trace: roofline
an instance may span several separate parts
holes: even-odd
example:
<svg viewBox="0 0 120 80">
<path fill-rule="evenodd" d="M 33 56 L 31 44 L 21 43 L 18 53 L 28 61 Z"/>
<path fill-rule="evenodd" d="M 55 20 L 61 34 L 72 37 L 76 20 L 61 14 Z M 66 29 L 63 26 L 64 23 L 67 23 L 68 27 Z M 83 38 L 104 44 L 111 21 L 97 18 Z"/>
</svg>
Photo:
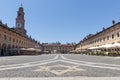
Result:
<svg viewBox="0 0 120 80">
<path fill-rule="evenodd" d="M 103 32 L 111 28 L 116 26 L 116 25 L 120 24 L 120 22 L 119 22 L 115 24 L 99 32 L 86 39 L 82 41 L 84 41 L 87 40 Z"/>
<path fill-rule="evenodd" d="M 0 23 L 0 26 L 6 29 L 7 29 L 12 32 L 18 34 L 18 35 L 28 39 L 34 42 L 35 42 L 35 41 L 27 37 L 22 35 L 19 33 L 18 33 L 10 28 L 6 25 L 2 23 Z"/>
</svg>

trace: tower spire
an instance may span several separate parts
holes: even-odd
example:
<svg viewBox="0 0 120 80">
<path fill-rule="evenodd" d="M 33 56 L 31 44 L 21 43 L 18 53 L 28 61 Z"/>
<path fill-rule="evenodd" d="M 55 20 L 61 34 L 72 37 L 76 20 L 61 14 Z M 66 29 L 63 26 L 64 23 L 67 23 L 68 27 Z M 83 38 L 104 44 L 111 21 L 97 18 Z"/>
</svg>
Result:
<svg viewBox="0 0 120 80">
<path fill-rule="evenodd" d="M 23 7 L 22 1 L 20 7 Z"/>
<path fill-rule="evenodd" d="M 21 1 L 20 7 L 23 7 L 22 0 Z"/>
</svg>

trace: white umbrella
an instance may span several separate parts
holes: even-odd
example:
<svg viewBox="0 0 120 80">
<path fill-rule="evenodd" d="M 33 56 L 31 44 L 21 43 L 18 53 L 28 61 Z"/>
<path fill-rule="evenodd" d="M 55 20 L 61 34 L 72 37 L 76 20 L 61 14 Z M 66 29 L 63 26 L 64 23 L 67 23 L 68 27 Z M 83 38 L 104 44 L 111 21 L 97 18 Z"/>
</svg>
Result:
<svg viewBox="0 0 120 80">
<path fill-rule="evenodd" d="M 24 48 L 20 48 L 20 50 L 27 50 Z"/>
<path fill-rule="evenodd" d="M 26 50 L 36 50 L 33 48 L 29 48 Z"/>
<path fill-rule="evenodd" d="M 96 49 L 100 47 L 89 47 L 91 48 L 87 48 L 90 49 Z"/>
<path fill-rule="evenodd" d="M 41 52 L 41 49 L 30 48 L 26 49 L 29 51 L 34 51 Z"/>
<path fill-rule="evenodd" d="M 115 43 L 110 47 L 120 47 L 120 43 Z"/>
<path fill-rule="evenodd" d="M 112 44 L 106 44 L 104 45 L 98 47 L 100 48 L 107 48 L 112 47 Z"/>
</svg>

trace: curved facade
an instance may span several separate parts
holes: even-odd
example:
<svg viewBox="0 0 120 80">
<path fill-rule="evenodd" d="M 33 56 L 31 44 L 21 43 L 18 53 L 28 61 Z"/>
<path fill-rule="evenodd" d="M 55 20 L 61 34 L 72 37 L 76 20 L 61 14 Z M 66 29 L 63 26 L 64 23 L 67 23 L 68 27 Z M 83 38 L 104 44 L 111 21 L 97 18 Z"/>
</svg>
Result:
<svg viewBox="0 0 120 80">
<path fill-rule="evenodd" d="M 107 29 L 103 29 L 102 31 L 90 36 L 86 37 L 81 41 L 80 42 L 78 45 L 77 43 L 76 50 L 83 50 L 87 49 L 91 47 L 97 47 L 107 44 L 112 44 L 118 42 L 116 43 L 120 43 L 120 22 L 119 22 L 115 24 L 114 24 L 108 28 Z"/>
<path fill-rule="evenodd" d="M 25 23 L 24 16 L 24 11 L 23 7 L 19 7 L 19 9 L 17 13 L 16 23 L 16 27 L 14 28 L 10 28 L 5 24 L 2 23 L 2 21 L 0 21 L 0 56 L 10 55 L 10 51 L 8 50 L 15 48 L 19 48 L 17 49 L 22 48 L 39 48 L 39 49 L 41 48 L 40 43 L 39 43 L 30 37 L 27 36 L 26 31 L 24 28 L 25 26 L 24 27 Z"/>
<path fill-rule="evenodd" d="M 5 24 L 0 23 L 0 55 L 9 55 L 9 51 L 8 50 L 12 48 L 39 48 L 40 46 L 40 44 L 39 44 L 34 40 L 25 36 L 22 35 L 18 33 L 4 25 Z"/>
</svg>

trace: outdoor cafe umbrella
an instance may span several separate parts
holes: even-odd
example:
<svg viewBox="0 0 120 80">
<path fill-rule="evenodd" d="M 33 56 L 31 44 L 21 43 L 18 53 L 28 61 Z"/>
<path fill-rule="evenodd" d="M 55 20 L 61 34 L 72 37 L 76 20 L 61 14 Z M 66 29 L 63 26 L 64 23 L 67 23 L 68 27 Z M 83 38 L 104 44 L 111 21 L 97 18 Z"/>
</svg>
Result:
<svg viewBox="0 0 120 80">
<path fill-rule="evenodd" d="M 87 48 L 90 49 L 98 49 L 100 47 L 89 47 L 91 48 Z"/>
<path fill-rule="evenodd" d="M 106 44 L 104 45 L 98 47 L 100 48 L 108 48 L 112 47 L 112 44 Z"/>
<path fill-rule="evenodd" d="M 111 48 L 116 48 L 114 49 L 118 52 L 116 53 L 119 53 L 120 43 L 114 43 Z"/>
<path fill-rule="evenodd" d="M 120 47 L 120 43 L 116 43 L 112 44 L 111 48 L 112 47 Z"/>
</svg>

